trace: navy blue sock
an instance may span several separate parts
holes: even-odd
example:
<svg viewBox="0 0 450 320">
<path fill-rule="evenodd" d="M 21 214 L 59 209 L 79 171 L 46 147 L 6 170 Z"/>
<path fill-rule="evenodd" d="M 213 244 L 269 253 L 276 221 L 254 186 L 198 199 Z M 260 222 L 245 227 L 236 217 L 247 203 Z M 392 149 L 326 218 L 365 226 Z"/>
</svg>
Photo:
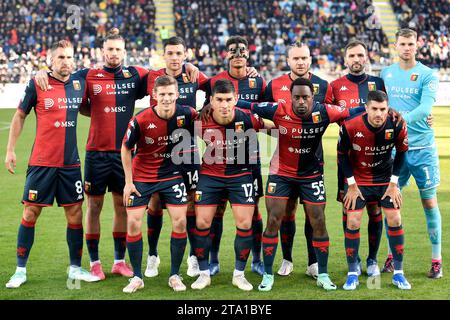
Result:
<svg viewBox="0 0 450 320">
<path fill-rule="evenodd" d="M 151 256 L 153 255 L 156 256 L 158 255 L 157 247 L 162 227 L 163 217 L 162 219 L 163 211 L 151 211 L 149 208 L 147 216 L 147 222 L 148 232 L 147 230 L 148 238 L 149 250 L 148 255 Z"/>
<path fill-rule="evenodd" d="M 114 246 L 114 252 L 115 260 L 123 260 L 125 259 L 126 245 L 126 237 L 127 233 L 125 232 L 113 232 Z"/>
<path fill-rule="evenodd" d="M 130 259 L 131 264 L 133 269 L 134 275 L 142 279 L 142 271 L 141 269 L 142 265 L 143 243 L 142 239 L 142 235 L 140 232 L 139 234 L 135 236 L 131 236 L 127 234 L 127 239 L 126 237 L 128 251 Z"/>
<path fill-rule="evenodd" d="M 236 228 L 236 235 L 234 244 L 235 254 L 235 269 L 240 271 L 244 271 L 248 258 L 250 252 L 252 248 L 253 238 L 252 233 L 252 229 L 244 229 Z"/>
<path fill-rule="evenodd" d="M 186 232 L 180 233 L 178 233 L 172 232 L 171 237 L 170 247 L 171 257 L 171 269 L 170 276 L 177 274 L 179 274 L 180 265 L 181 265 L 185 250 L 185 249 L 187 242 L 187 236 Z"/>
<path fill-rule="evenodd" d="M 381 212 L 376 215 L 369 215 L 368 231 L 368 235 L 369 251 L 368 258 L 377 261 L 377 255 L 381 241 L 383 225 L 383 218 Z"/>
<path fill-rule="evenodd" d="M 252 240 L 252 259 L 253 263 L 259 263 L 261 260 L 262 237 L 263 227 L 263 223 L 261 214 L 259 212 L 258 206 L 256 206 L 255 209 L 254 215 L 252 221 L 252 234 L 253 232 Z"/>
<path fill-rule="evenodd" d="M 273 264 L 277 249 L 278 241 L 278 234 L 272 236 L 268 236 L 264 232 L 262 240 L 263 252 L 263 256 L 265 272 L 268 274 L 273 274 Z"/>
<path fill-rule="evenodd" d="M 204 229 L 200 229 L 196 228 L 195 233 L 195 239 L 194 243 L 195 247 L 194 251 L 197 258 L 199 264 L 199 268 L 201 271 L 205 271 L 209 269 L 208 258 L 211 245 L 210 236 L 210 228 Z"/>
<path fill-rule="evenodd" d="M 360 242 L 360 231 L 359 229 L 355 230 L 351 230 L 347 228 L 345 234 L 345 245 L 347 261 L 349 269 L 349 272 L 357 272 L 358 264 L 358 254 Z"/>
<path fill-rule="evenodd" d="M 280 228 L 281 247 L 282 249 L 283 259 L 293 262 L 292 255 L 293 242 L 296 231 L 295 214 L 290 216 L 285 216 L 282 221 Z"/>
<path fill-rule="evenodd" d="M 83 228 L 82 224 L 67 224 L 66 236 L 67 242 L 69 248 L 70 264 L 72 266 L 76 266 L 80 267 L 81 263 L 83 244 Z"/>
<path fill-rule="evenodd" d="M 196 220 L 195 211 L 188 211 L 187 214 L 187 223 L 186 227 L 187 229 L 187 233 L 190 245 L 190 249 L 189 256 L 195 256 L 194 245 L 195 238 L 195 234 Z"/>
<path fill-rule="evenodd" d="M 99 260 L 99 249 L 98 251 L 99 244 L 100 234 L 88 234 L 86 233 L 85 235 L 88 252 L 90 257 L 90 261 L 93 262 Z"/>
<path fill-rule="evenodd" d="M 25 220 L 23 218 L 19 227 L 17 242 L 17 267 L 25 267 L 29 256 L 30 251 L 34 242 L 35 228 L 35 222 L 28 222 Z"/>
<path fill-rule="evenodd" d="M 218 257 L 219 253 L 220 243 L 222 237 L 223 227 L 223 216 L 215 216 L 213 219 L 211 227 L 210 235 L 211 239 L 210 256 L 210 263 L 218 263 L 219 261 Z"/>
<path fill-rule="evenodd" d="M 318 263 L 318 270 L 319 274 L 326 273 L 328 273 L 327 268 L 329 252 L 329 237 L 324 237 L 322 238 L 313 238 L 312 240 L 312 244 L 315 250 L 315 256 L 317 257 Z"/>
<path fill-rule="evenodd" d="M 394 270 L 403 270 L 403 265 L 404 243 L 404 231 L 401 225 L 397 227 L 388 226 L 389 241 L 389 245 L 392 252 L 394 263 Z"/>
</svg>

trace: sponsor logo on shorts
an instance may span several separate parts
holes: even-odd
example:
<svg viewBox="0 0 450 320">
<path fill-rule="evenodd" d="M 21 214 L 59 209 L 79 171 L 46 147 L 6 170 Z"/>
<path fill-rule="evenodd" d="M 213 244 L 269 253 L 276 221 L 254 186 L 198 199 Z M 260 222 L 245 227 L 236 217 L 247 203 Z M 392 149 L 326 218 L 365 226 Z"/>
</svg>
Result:
<svg viewBox="0 0 450 320">
<path fill-rule="evenodd" d="M 268 193 L 275 193 L 276 189 L 276 185 L 278 184 L 274 183 L 269 183 L 268 188 Z"/>
<path fill-rule="evenodd" d="M 197 202 L 201 201 L 202 197 L 202 191 L 196 191 L 195 196 L 195 202 Z"/>
<path fill-rule="evenodd" d="M 85 181 L 84 187 L 85 191 L 86 192 L 90 192 L 91 190 L 91 182 Z"/>
<path fill-rule="evenodd" d="M 37 199 L 38 191 L 36 190 L 29 190 L 28 199 L 30 201 L 36 201 Z"/>
<path fill-rule="evenodd" d="M 132 195 L 131 194 L 128 200 L 127 205 L 129 207 L 133 205 L 134 201 L 134 196 Z"/>
</svg>

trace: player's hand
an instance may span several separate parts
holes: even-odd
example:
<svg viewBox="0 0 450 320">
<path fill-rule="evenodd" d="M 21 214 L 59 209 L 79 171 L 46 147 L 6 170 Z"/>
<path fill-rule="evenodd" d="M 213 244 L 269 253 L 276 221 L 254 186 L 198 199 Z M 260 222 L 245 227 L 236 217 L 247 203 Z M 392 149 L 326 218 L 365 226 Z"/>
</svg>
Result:
<svg viewBox="0 0 450 320">
<path fill-rule="evenodd" d="M 200 112 L 199 117 L 202 122 L 205 122 L 209 120 L 212 115 L 213 111 L 211 104 L 206 104 Z"/>
<path fill-rule="evenodd" d="M 427 123 L 430 128 L 433 126 L 433 122 L 434 118 L 432 114 L 431 114 L 429 115 L 428 115 L 427 119 Z"/>
<path fill-rule="evenodd" d="M 398 184 L 393 183 L 389 183 L 389 185 L 385 193 L 381 199 L 382 200 L 383 200 L 387 197 L 390 197 L 391 201 L 396 209 L 400 209 L 402 205 L 402 196 L 400 190 L 397 185 Z"/>
<path fill-rule="evenodd" d="M 357 185 L 358 184 L 354 184 L 349 186 L 347 192 L 344 197 L 343 199 L 344 203 L 344 207 L 349 210 L 355 210 L 358 196 L 360 199 L 365 200 L 360 190 Z"/>
<path fill-rule="evenodd" d="M 254 78 L 256 77 L 260 77 L 260 75 L 257 70 L 253 67 L 247 67 L 247 69 L 246 69 L 248 77 Z"/>
<path fill-rule="evenodd" d="M 188 78 L 191 83 L 195 83 L 198 81 L 199 75 L 199 68 L 198 68 L 194 65 L 190 63 L 186 63 L 185 66 L 186 73 Z"/>
<path fill-rule="evenodd" d="M 397 111 L 395 109 L 389 108 L 388 114 L 392 116 L 394 122 L 399 123 L 403 121 L 404 120 L 401 114 Z"/>
<path fill-rule="evenodd" d="M 47 91 L 48 87 L 48 75 L 47 71 L 42 69 L 38 71 L 35 77 L 36 82 L 39 88 L 44 91 Z"/>
<path fill-rule="evenodd" d="M 140 197 L 141 195 L 133 183 L 126 183 L 124 188 L 123 199 L 125 208 L 126 207 L 128 203 L 129 199 L 132 194 L 134 194 Z"/>
<path fill-rule="evenodd" d="M 15 172 L 16 162 L 16 156 L 15 152 L 11 151 L 7 152 L 5 160 L 5 166 L 8 171 L 12 174 L 16 173 Z"/>
</svg>

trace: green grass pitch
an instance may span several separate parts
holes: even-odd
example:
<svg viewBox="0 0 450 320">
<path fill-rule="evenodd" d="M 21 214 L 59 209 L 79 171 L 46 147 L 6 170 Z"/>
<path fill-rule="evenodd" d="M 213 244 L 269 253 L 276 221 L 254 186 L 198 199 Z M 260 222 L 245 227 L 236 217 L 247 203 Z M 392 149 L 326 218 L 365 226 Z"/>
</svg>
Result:
<svg viewBox="0 0 450 320">
<path fill-rule="evenodd" d="M 101 218 L 102 230 L 100 245 L 100 255 L 106 274 L 106 280 L 98 283 L 82 283 L 79 289 L 68 289 L 67 282 L 68 251 L 65 236 L 66 223 L 62 209 L 57 207 L 45 208 L 37 224 L 35 241 L 28 264 L 28 282 L 18 289 L 6 289 L 4 285 L 15 270 L 16 260 L 15 256 L 17 232 L 22 212 L 21 199 L 29 155 L 34 138 L 35 128 L 34 115 L 29 116 L 16 149 L 18 161 L 16 175 L 10 175 L 4 167 L 0 172 L 0 275 L 0 299 L 88 299 L 179 299 L 183 300 L 232 299 L 276 300 L 281 299 L 332 299 L 361 300 L 384 299 L 390 300 L 403 299 L 450 299 L 450 276 L 447 262 L 450 256 L 449 224 L 450 212 L 450 179 L 448 175 L 450 166 L 450 107 L 435 107 L 434 111 L 436 136 L 440 155 L 441 179 L 438 195 L 443 225 L 443 252 L 444 278 L 437 280 L 430 280 L 425 276 L 430 267 L 431 246 L 426 231 L 425 220 L 414 181 L 403 191 L 404 205 L 402 212 L 406 243 L 404 269 L 413 289 L 403 293 L 391 284 L 391 274 L 383 274 L 381 278 L 381 289 L 369 289 L 366 284 L 367 276 L 360 277 L 361 286 L 355 292 L 345 292 L 342 288 L 347 272 L 342 230 L 340 205 L 334 200 L 336 192 L 336 144 L 338 128 L 332 124 L 323 138 L 326 165 L 325 177 L 328 200 L 326 211 L 326 220 L 331 243 L 329 262 L 329 273 L 339 288 L 336 292 L 326 292 L 316 286 L 315 282 L 304 274 L 306 266 L 306 247 L 303 232 L 304 215 L 300 207 L 297 213 L 297 231 L 294 247 L 294 274 L 285 278 L 276 276 L 272 292 L 263 293 L 256 290 L 261 278 L 252 272 L 248 263 L 246 275 L 256 289 L 247 294 L 232 286 L 231 280 L 234 263 L 234 224 L 228 207 L 224 222 L 224 231 L 220 254 L 221 272 L 212 279 L 212 286 L 199 292 L 189 289 L 193 280 L 186 275 L 186 252 L 181 269 L 188 291 L 176 294 L 167 284 L 170 265 L 169 245 L 170 223 L 168 215 L 164 214 L 164 223 L 159 245 L 159 253 L 161 257 L 160 274 L 157 278 L 145 279 L 145 289 L 131 295 L 122 294 L 122 289 L 127 283 L 127 279 L 111 275 L 110 270 L 113 261 L 112 218 L 111 196 L 107 194 Z M 13 109 L 0 109 L 0 148 L 3 159 L 5 155 L 9 123 L 14 113 Z M 89 125 L 89 119 L 79 116 L 78 141 L 81 160 L 85 155 L 84 149 Z M 367 253 L 367 227 L 361 227 L 361 257 L 365 260 Z M 379 254 L 379 264 L 384 262 L 387 243 L 384 234 Z M 89 257 L 85 247 L 82 266 L 89 268 Z M 281 250 L 279 247 L 274 267 L 277 271 L 281 261 Z M 267 214 L 262 200 L 262 211 L 264 222 Z M 148 247 L 144 235 L 144 257 Z M 367 215 L 363 220 L 363 226 L 367 226 Z M 146 235 L 146 224 L 142 232 Z M 143 269 L 146 262 L 144 258 Z"/>
</svg>

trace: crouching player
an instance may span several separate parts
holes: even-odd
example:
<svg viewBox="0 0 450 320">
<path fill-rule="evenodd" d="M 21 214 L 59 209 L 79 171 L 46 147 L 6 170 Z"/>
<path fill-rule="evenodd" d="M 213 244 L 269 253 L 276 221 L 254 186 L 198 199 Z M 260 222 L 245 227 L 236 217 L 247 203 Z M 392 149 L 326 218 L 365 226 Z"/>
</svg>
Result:
<svg viewBox="0 0 450 320">
<path fill-rule="evenodd" d="M 369 203 L 377 202 L 382 208 L 387 218 L 389 239 L 389 245 L 393 253 L 394 261 L 394 275 L 392 281 L 399 289 L 411 289 L 410 285 L 404 276 L 402 264 L 403 258 L 404 234 L 401 222 L 400 208 L 402 203 L 402 199 L 398 183 L 398 175 L 408 147 L 407 142 L 407 131 L 403 121 L 396 123 L 388 113 L 388 103 L 387 95 L 381 91 L 371 91 L 368 95 L 366 107 L 367 112 L 346 121 L 341 128 L 338 146 L 338 156 L 346 179 L 344 201 L 344 206 L 347 212 L 347 225 L 345 233 L 345 248 L 349 270 L 346 282 L 343 287 L 346 290 L 355 290 L 358 284 L 358 263 L 357 259 L 360 241 L 360 226 L 363 209 Z M 396 148 L 395 157 L 392 161 L 391 154 L 394 147 Z"/>
</svg>

